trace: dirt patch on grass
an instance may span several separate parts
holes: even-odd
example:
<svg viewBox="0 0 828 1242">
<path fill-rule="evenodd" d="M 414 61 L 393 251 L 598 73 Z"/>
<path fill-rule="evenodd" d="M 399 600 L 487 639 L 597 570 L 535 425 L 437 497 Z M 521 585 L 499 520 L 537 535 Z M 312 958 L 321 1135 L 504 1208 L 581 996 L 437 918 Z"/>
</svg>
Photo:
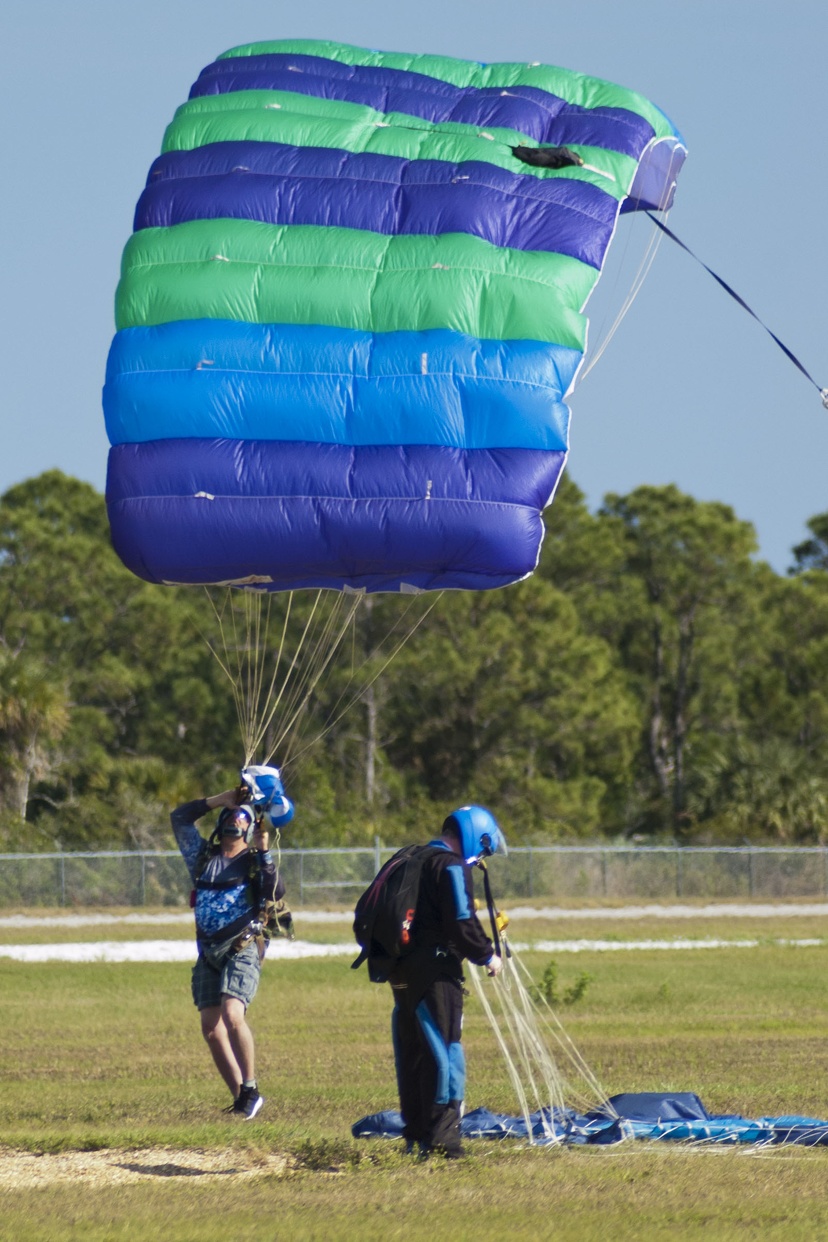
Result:
<svg viewBox="0 0 828 1242">
<path fill-rule="evenodd" d="M 140 1182 L 153 1178 L 253 1178 L 268 1174 L 283 1174 L 288 1162 L 284 1155 L 270 1153 L 153 1147 L 133 1150 L 106 1149 L 86 1152 L 32 1153 L 0 1148 L 0 1189 L 24 1189 L 64 1182 L 85 1182 L 99 1186 Z"/>
</svg>

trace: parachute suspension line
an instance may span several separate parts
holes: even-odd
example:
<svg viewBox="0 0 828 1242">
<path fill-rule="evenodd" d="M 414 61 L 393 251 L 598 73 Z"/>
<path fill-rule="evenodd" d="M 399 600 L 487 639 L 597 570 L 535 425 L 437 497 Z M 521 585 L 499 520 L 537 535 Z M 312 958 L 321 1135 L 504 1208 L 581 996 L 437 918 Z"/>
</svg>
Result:
<svg viewBox="0 0 828 1242">
<path fill-rule="evenodd" d="M 230 684 L 240 731 L 246 766 L 251 763 L 296 664 L 308 631 L 306 627 L 275 702 L 269 708 L 286 644 L 290 612 L 293 602 L 293 591 L 289 592 L 288 603 L 267 692 L 263 698 L 264 677 L 269 656 L 268 638 L 272 612 L 272 596 L 262 592 L 242 591 L 239 597 L 228 587 L 220 608 L 205 586 L 206 594 L 216 618 L 223 656 L 203 631 L 201 636 Z"/>
<path fill-rule="evenodd" d="M 659 229 L 695 260 L 725 291 L 740 306 L 760 325 L 792 363 L 819 392 L 823 406 L 828 410 L 828 388 L 821 387 L 797 357 L 765 323 L 734 289 L 720 276 L 697 256 L 680 238 L 661 221 L 646 210 L 645 213 Z"/>
<path fill-rule="evenodd" d="M 597 1103 L 602 1106 L 607 1115 L 615 1116 L 614 1111 L 607 1106 L 605 1093 L 597 1079 L 563 1026 L 557 1014 L 545 997 L 540 993 L 539 1000 L 540 1011 L 527 991 L 532 982 L 530 972 L 517 952 L 512 948 L 512 955 L 516 968 L 516 973 L 519 978 L 520 992 L 526 1003 L 532 1006 L 532 1012 L 538 1024 L 558 1046 L 562 1055 L 569 1061 L 578 1079 L 585 1084 L 588 1089 L 585 1095 L 580 1096 L 580 1102 L 593 1106 Z"/>
<path fill-rule="evenodd" d="M 546 1145 L 564 1142 L 566 1135 L 567 1110 L 577 1106 L 582 1100 L 589 1099 L 589 1108 L 604 1103 L 601 1097 L 593 1098 L 575 1090 L 567 1081 L 543 1039 L 531 999 L 522 987 L 511 963 L 506 958 L 501 974 L 490 988 L 480 977 L 478 971 L 471 972 L 474 986 L 497 1040 L 526 1125 L 530 1143 L 537 1137 Z"/>
<path fill-rule="evenodd" d="M 289 591 L 286 611 L 282 625 L 282 632 L 273 656 L 269 650 L 273 596 L 267 594 L 267 609 L 263 609 L 261 596 L 246 596 L 246 606 L 253 612 L 257 612 L 251 648 L 252 653 L 251 662 L 256 669 L 256 676 L 248 694 L 248 719 L 250 723 L 246 737 L 246 763 L 251 763 L 258 750 L 263 734 L 267 732 L 268 720 L 263 718 L 272 699 L 287 639 L 288 625 L 293 604 L 293 591 Z M 272 660 L 272 670 L 266 694 L 263 690 L 268 660 Z M 282 694 L 283 686 L 273 708 L 275 711 Z M 266 614 L 262 626 L 262 611 Z"/>
<path fill-rule="evenodd" d="M 285 720 L 296 722 L 301 714 L 302 704 L 306 706 L 305 691 L 309 682 L 317 682 L 320 659 L 331 641 L 331 618 L 340 608 L 339 600 L 335 601 L 325 618 L 319 619 L 323 598 L 321 590 L 315 598 L 311 611 L 304 624 L 301 637 L 277 696 L 272 703 L 264 722 L 263 738 L 268 735 L 267 753 L 264 761 L 269 762 L 283 737 Z M 273 723 L 278 717 L 279 722 L 276 728 L 276 741 L 273 740 Z M 278 765 L 283 768 L 285 756 L 280 752 Z M 304 651 L 305 655 L 300 659 L 300 654 Z"/>
<path fill-rule="evenodd" d="M 633 296 L 631 292 L 641 277 L 641 272 L 651 248 L 652 240 L 650 233 L 644 255 L 639 264 L 637 273 L 633 276 L 620 307 L 607 328 L 606 324 L 609 316 L 609 310 L 604 316 L 595 336 L 597 343 L 594 350 L 594 354 L 578 376 L 579 383 L 591 370 L 605 351 L 632 304 Z M 626 270 L 636 232 L 635 228 L 631 227 L 624 230 L 623 251 L 619 253 L 617 247 L 614 253 L 618 269 L 614 277 L 611 296 L 605 282 L 603 288 L 605 299 L 610 297 L 614 300 L 622 283 L 622 275 Z M 605 272 L 602 278 L 606 283 L 607 277 Z"/>
<path fill-rule="evenodd" d="M 277 648 L 271 657 L 269 651 L 269 638 L 272 597 L 268 594 L 266 622 L 263 627 L 259 621 L 250 627 L 254 637 L 252 662 L 258 661 L 258 671 L 255 684 L 250 686 L 249 711 L 250 724 L 246 737 L 247 762 L 257 755 L 279 711 L 293 724 L 307 705 L 310 695 L 310 689 L 302 696 L 307 686 L 313 687 L 339 644 L 342 634 L 335 632 L 335 617 L 341 610 L 341 596 L 335 596 L 335 602 L 321 626 L 321 632 L 315 632 L 323 598 L 321 589 L 316 595 L 287 668 L 279 681 L 294 603 L 294 593 L 290 592 Z M 269 762 L 287 731 L 283 728 L 275 742 L 269 748 L 263 762 Z M 272 670 L 266 692 L 264 688 L 264 675 L 268 658 L 272 658 Z M 255 610 L 257 605 L 261 614 L 261 597 L 248 597 L 247 604 Z M 358 604 L 358 599 L 349 609 L 350 616 Z M 296 706 L 301 697 L 302 701 L 297 711 Z M 310 655 L 302 657 L 307 648 Z"/>
<path fill-rule="evenodd" d="M 259 727 L 256 734 L 254 748 L 257 751 L 265 737 L 288 689 L 293 684 L 295 671 L 321 601 L 322 595 L 321 590 L 317 594 L 288 667 L 282 678 L 278 693 L 273 696 L 286 642 L 294 599 L 294 594 L 292 590 L 289 594 L 278 650 L 273 661 L 273 668 L 267 694 L 263 701 Z M 272 752 L 265 762 L 272 756 Z"/>
<path fill-rule="evenodd" d="M 317 592 L 286 670 L 284 660 L 294 602 L 294 592 L 289 593 L 279 639 L 272 649 L 269 641 L 272 623 L 273 598 L 270 593 L 242 591 L 240 597 L 229 588 L 221 605 L 206 591 L 217 622 L 221 642 L 219 647 L 201 631 L 201 636 L 230 684 L 239 725 L 246 766 L 254 760 L 280 708 L 287 723 L 281 726 L 277 737 L 264 761 L 268 762 L 306 708 L 313 690 L 333 657 L 360 602 L 359 595 L 349 601 L 344 624 L 337 620 L 343 609 L 343 596 L 338 595 L 326 616 L 319 622 L 323 592 Z M 268 664 L 272 660 L 272 668 L 267 678 Z"/>
<path fill-rule="evenodd" d="M 351 677 L 339 697 L 325 726 L 312 738 L 304 743 L 298 751 L 294 751 L 289 747 L 289 756 L 286 762 L 293 765 L 329 733 L 356 703 L 362 699 L 367 692 L 384 673 L 400 651 L 426 619 L 442 597 L 443 592 L 439 592 L 430 603 L 428 607 L 405 632 L 384 660 L 381 666 L 368 681 L 357 689 L 339 710 L 341 704 L 346 697 L 349 688 L 374 653 L 372 652 L 357 668 L 352 667 Z M 396 621 L 386 637 L 394 634 L 414 606 L 413 600 L 406 608 L 401 618 Z"/>
<path fill-rule="evenodd" d="M 302 723 L 313 692 L 337 651 L 359 605 L 359 598 L 348 601 L 344 624 L 338 620 L 345 607 L 343 596 L 336 596 L 323 622 L 312 652 L 304 664 L 301 676 L 294 680 L 282 716 L 279 733 L 273 747 L 282 747 L 283 738 L 289 734 L 287 745 L 280 752 L 279 760 L 281 768 L 288 762 L 296 733 L 301 731 Z"/>
<path fill-rule="evenodd" d="M 346 633 L 361 601 L 361 596 L 355 596 L 349 605 L 344 622 L 339 623 L 337 617 L 342 608 L 332 609 L 312 658 L 307 664 L 304 677 L 296 689 L 292 703 L 284 721 L 267 757 L 266 762 L 281 748 L 284 742 L 306 710 L 314 689 L 327 668 Z M 287 745 L 286 758 L 290 758 L 290 744 Z"/>
<path fill-rule="evenodd" d="M 503 1056 L 509 1078 L 525 1122 L 527 1132 L 532 1142 L 532 1124 L 529 1114 L 534 1111 L 535 1100 L 530 1107 L 519 1070 L 513 1059 L 507 1042 L 503 1035 L 496 1015 L 491 1005 L 478 971 L 472 970 L 470 974 L 475 992 L 493 1031 Z"/>
<path fill-rule="evenodd" d="M 243 698 L 245 714 L 242 732 L 245 757 L 245 766 L 253 760 L 256 748 L 256 723 L 264 676 L 265 664 L 267 654 L 265 642 L 269 628 L 271 599 L 268 594 L 266 608 L 261 595 L 243 591 L 241 601 L 245 626 L 243 643 L 238 643 L 238 648 L 244 655 L 245 692 Z"/>
<path fill-rule="evenodd" d="M 254 753 L 257 692 L 261 682 L 261 598 L 252 599 L 247 592 L 242 592 L 239 609 L 235 607 L 234 598 L 228 588 L 220 608 L 209 591 L 204 588 L 217 622 L 224 655 L 219 654 L 210 639 L 203 635 L 206 644 L 230 683 L 237 715 L 244 754 L 244 766 L 251 762 Z"/>
<path fill-rule="evenodd" d="M 282 659 L 287 622 L 293 600 L 293 590 L 288 595 L 288 603 L 284 620 L 276 654 L 273 658 L 273 669 L 266 696 L 262 697 L 267 664 L 267 647 L 271 630 L 271 614 L 274 596 L 267 594 L 267 608 L 263 627 L 261 623 L 261 605 L 257 624 L 256 641 L 253 650 L 259 653 L 257 664 L 257 674 L 250 700 L 256 709 L 251 719 L 251 731 L 246 748 L 246 764 L 250 763 L 256 754 L 259 742 L 256 722 L 261 716 L 258 704 L 271 702 L 273 689 Z"/>
<path fill-rule="evenodd" d="M 249 613 L 253 615 L 254 625 L 254 635 L 252 647 L 254 658 L 251 662 L 251 672 L 248 695 L 250 731 L 246 745 L 245 766 L 254 759 L 256 747 L 254 734 L 258 705 L 261 701 L 261 697 L 266 665 L 266 644 L 261 640 L 264 633 L 265 640 L 269 633 L 272 598 L 269 593 L 265 610 L 260 602 L 255 608 L 247 592 L 246 607 Z M 264 627 L 262 623 L 262 615 L 264 611 Z M 277 668 L 279 656 L 277 655 Z"/>
<path fill-rule="evenodd" d="M 615 318 L 599 344 L 589 362 L 580 373 L 579 382 L 582 382 L 601 358 L 611 342 L 637 297 L 648 275 L 659 248 L 660 240 L 651 237 L 626 296 Z"/>
<path fill-rule="evenodd" d="M 213 611 L 217 622 L 223 650 L 223 658 L 210 639 L 202 632 L 203 640 L 230 683 L 246 757 L 245 762 L 250 762 L 247 756 L 249 735 L 248 712 L 246 698 L 242 688 L 244 677 L 244 663 L 237 628 L 235 611 L 232 607 L 229 609 L 230 617 L 228 625 L 232 626 L 232 642 L 229 643 L 225 627 L 224 613 L 229 599 L 229 589 L 221 610 L 209 590 L 205 586 L 205 593 Z M 235 659 L 231 658 L 231 648 L 235 654 Z"/>
<path fill-rule="evenodd" d="M 328 720 L 320 733 L 303 748 L 303 752 L 314 745 L 334 727 L 338 722 L 367 692 L 383 674 L 405 644 L 413 635 L 442 597 L 442 591 L 433 598 L 428 607 L 403 634 L 381 666 L 368 681 L 360 686 L 345 703 L 340 711 L 340 706 L 360 673 L 364 670 L 369 661 L 374 658 L 386 640 L 392 637 L 400 628 L 415 605 L 413 600 L 409 601 L 401 617 L 397 618 L 388 633 L 373 650 L 367 654 L 359 665 L 356 664 L 355 631 L 354 627 L 352 646 L 352 663 L 350 676 L 329 714 Z"/>
<path fill-rule="evenodd" d="M 352 680 L 355 674 L 356 662 L 356 627 L 355 625 L 351 627 L 351 639 L 350 662 L 350 677 Z"/>
<path fill-rule="evenodd" d="M 318 591 L 299 630 L 297 642 L 286 661 L 291 624 L 296 608 L 294 593 L 289 591 L 278 637 L 272 644 L 269 637 L 274 626 L 274 600 L 270 592 L 227 589 L 222 600 L 204 588 L 217 624 L 219 642 L 200 630 L 201 636 L 230 685 L 244 752 L 244 767 L 255 761 L 269 763 L 277 753 L 280 767 L 291 766 L 317 744 L 372 687 L 441 599 L 442 593 L 436 594 L 412 624 L 409 619 L 417 600 L 409 600 L 382 641 L 358 664 L 354 620 L 365 596 Z M 309 741 L 302 737 L 302 722 L 315 691 L 351 627 L 350 674 L 323 727 Z M 380 653 L 383 659 L 365 684 L 354 687 L 367 666 Z M 332 601 L 329 608 L 323 607 L 323 598 Z M 258 755 L 263 746 L 267 753 Z"/>
<path fill-rule="evenodd" d="M 244 726 L 242 731 L 245 756 L 244 767 L 252 760 L 251 747 L 251 735 L 254 727 L 256 696 L 261 677 L 260 670 L 262 664 L 260 642 L 262 605 L 257 599 L 257 607 L 253 608 L 253 602 L 248 592 L 242 592 L 242 609 L 245 622 L 245 645 L 237 644 L 237 650 L 244 652 L 245 693 L 243 699 L 246 712 Z"/>
<path fill-rule="evenodd" d="M 627 295 L 613 322 L 596 349 L 588 364 L 580 373 L 578 383 L 582 382 L 600 359 L 606 350 L 637 297 L 649 273 L 659 248 L 661 238 L 651 235 Z M 658 210 L 669 216 L 666 206 L 676 183 L 669 174 L 665 179 Z M 625 243 L 625 256 L 629 248 L 630 237 L 628 236 Z M 672 173 L 672 160 L 677 154 L 676 148 L 671 159 L 670 175 Z M 649 216 L 651 212 L 644 211 Z"/>
<path fill-rule="evenodd" d="M 607 1103 L 607 1096 L 565 1030 L 546 999 L 541 994 L 536 1003 L 528 989 L 532 977 L 512 948 L 510 954 L 503 959 L 503 971 L 491 984 L 483 982 L 478 971 L 469 972 L 477 995 L 497 1040 L 532 1143 L 533 1121 L 536 1134 L 545 1145 L 564 1142 L 568 1108 L 583 1112 L 599 1108 L 606 1116 L 615 1117 L 615 1112 Z M 557 1045 L 557 1053 L 569 1066 L 569 1078 L 562 1072 L 548 1042 Z"/>
<path fill-rule="evenodd" d="M 530 1000 L 508 969 L 497 994 L 501 1004 L 501 1011 L 509 1033 L 509 1038 L 521 1069 L 527 1092 L 534 1103 L 534 1111 L 541 1110 L 544 1138 L 554 1138 L 554 1129 L 547 1123 L 553 1119 L 542 1110 L 551 1110 L 552 1114 L 562 1114 L 571 1101 L 567 1084 L 554 1059 L 545 1047 L 537 1029 Z"/>
<path fill-rule="evenodd" d="M 235 680 L 233 674 L 228 667 L 229 661 L 222 658 L 214 645 L 209 638 L 200 627 L 196 626 L 198 632 L 210 652 L 216 660 L 222 671 L 233 686 Z M 214 602 L 212 600 L 206 587 L 205 592 L 218 617 Z"/>
</svg>

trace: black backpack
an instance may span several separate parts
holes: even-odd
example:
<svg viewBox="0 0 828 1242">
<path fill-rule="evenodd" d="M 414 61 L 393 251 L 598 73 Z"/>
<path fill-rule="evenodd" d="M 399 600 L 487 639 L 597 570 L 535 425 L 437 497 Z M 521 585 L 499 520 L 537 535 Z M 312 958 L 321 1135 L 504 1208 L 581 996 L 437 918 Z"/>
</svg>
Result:
<svg viewBox="0 0 828 1242">
<path fill-rule="evenodd" d="M 423 865 L 426 859 L 438 851 L 432 846 L 414 845 L 401 849 L 383 866 L 356 904 L 353 928 L 355 937 L 361 948 L 360 956 L 351 964 L 355 970 L 367 959 L 369 976 L 372 982 L 385 983 L 395 965 L 413 949 L 413 927 Z"/>
</svg>

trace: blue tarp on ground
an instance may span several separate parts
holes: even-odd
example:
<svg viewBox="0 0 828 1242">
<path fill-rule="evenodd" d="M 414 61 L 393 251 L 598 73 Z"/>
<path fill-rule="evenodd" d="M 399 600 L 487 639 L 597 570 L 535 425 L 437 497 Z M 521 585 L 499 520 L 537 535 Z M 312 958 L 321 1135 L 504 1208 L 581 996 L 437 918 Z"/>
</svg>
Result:
<svg viewBox="0 0 828 1242">
<path fill-rule="evenodd" d="M 736 1115 L 711 1115 L 695 1093 L 627 1093 L 611 1096 L 605 1107 L 581 1115 L 571 1110 L 542 1110 L 530 1115 L 528 1129 L 525 1118 L 493 1113 L 482 1107 L 464 1115 L 460 1128 L 465 1138 L 531 1138 L 532 1144 L 614 1144 L 629 1138 L 665 1141 L 701 1141 L 734 1144 L 739 1143 L 796 1144 L 808 1146 L 828 1145 L 828 1121 L 793 1115 L 751 1119 Z M 364 1117 L 351 1128 L 354 1137 L 401 1137 L 403 1126 L 401 1113 L 388 1110 Z"/>
</svg>

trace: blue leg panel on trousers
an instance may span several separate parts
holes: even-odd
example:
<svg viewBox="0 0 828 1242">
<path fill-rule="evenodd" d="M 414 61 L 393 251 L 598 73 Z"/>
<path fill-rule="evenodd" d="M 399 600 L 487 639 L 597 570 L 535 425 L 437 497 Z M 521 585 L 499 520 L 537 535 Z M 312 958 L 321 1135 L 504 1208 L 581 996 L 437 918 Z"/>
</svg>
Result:
<svg viewBox="0 0 828 1242">
<path fill-rule="evenodd" d="M 465 1099 L 465 1075 L 466 1071 L 464 1051 L 461 1043 L 455 1042 L 448 1045 L 449 1069 L 449 1099 L 461 1101 Z"/>
<path fill-rule="evenodd" d="M 435 1103 L 443 1104 L 456 1097 L 452 1096 L 450 1088 L 450 1057 L 449 1050 L 426 1003 L 422 1000 L 415 1011 L 424 1032 L 431 1051 L 437 1065 L 437 1086 L 435 1094 Z"/>
</svg>

